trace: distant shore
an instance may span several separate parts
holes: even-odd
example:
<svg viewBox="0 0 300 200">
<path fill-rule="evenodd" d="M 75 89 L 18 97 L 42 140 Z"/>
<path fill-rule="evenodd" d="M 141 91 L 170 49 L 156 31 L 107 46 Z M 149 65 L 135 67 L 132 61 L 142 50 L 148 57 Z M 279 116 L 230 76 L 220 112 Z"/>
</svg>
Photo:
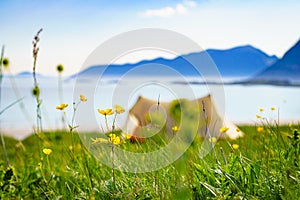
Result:
<svg viewBox="0 0 300 200">
<path fill-rule="evenodd" d="M 32 129 L 25 128 L 21 129 L 22 128 L 18 129 L 17 128 L 13 129 L 1 129 L 2 132 L 5 136 L 13 138 L 18 140 L 22 140 L 28 137 L 29 136 L 34 134 L 34 130 Z M 240 126 L 256 126 L 257 121 L 248 121 L 250 122 L 245 122 L 235 123 L 235 125 Z M 61 131 L 68 132 L 67 129 L 54 129 L 48 128 L 50 129 L 45 129 L 44 132 L 52 132 Z M 99 132 L 99 129 L 90 129 L 83 132 L 79 132 L 81 133 L 85 133 Z M 290 125 L 291 121 L 280 121 L 279 124 L 281 126 Z M 295 122 L 294 120 L 293 122 Z M 300 119 L 299 120 L 300 122 Z"/>
<path fill-rule="evenodd" d="M 294 87 L 300 87 L 300 83 L 292 83 L 288 81 L 276 81 L 269 80 L 271 81 L 264 80 L 260 80 L 262 81 L 242 81 L 224 82 L 217 82 L 211 81 L 207 82 L 201 81 L 191 81 L 185 82 L 175 81 L 171 83 L 176 84 L 180 84 L 185 85 L 189 84 L 196 85 L 245 85 L 249 86 L 253 85 L 257 86 L 258 85 L 268 85 L 275 86 Z"/>
</svg>

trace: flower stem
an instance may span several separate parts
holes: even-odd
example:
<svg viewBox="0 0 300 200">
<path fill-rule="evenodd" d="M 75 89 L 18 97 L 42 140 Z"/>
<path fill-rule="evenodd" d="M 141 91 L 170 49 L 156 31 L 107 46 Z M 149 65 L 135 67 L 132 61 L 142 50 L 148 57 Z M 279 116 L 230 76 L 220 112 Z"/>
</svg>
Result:
<svg viewBox="0 0 300 200">
<path fill-rule="evenodd" d="M 74 125 L 75 117 L 77 109 L 80 103 L 80 101 L 76 104 L 77 103 L 73 102 L 73 113 L 71 121 L 71 125 L 69 125 L 69 130 L 71 134 L 72 146 L 73 151 L 75 148 L 74 134 L 73 131 L 77 126 Z"/>
<path fill-rule="evenodd" d="M 112 131 L 113 133 L 115 129 L 115 125 L 117 114 L 118 113 L 115 113 L 112 126 Z"/>
<path fill-rule="evenodd" d="M 107 131 L 109 131 L 109 128 L 107 119 L 107 115 L 105 115 L 105 120 Z"/>
<path fill-rule="evenodd" d="M 46 158 L 47 156 L 47 163 L 49 171 L 51 171 L 50 161 L 49 160 L 49 156 L 47 154 Z"/>
<path fill-rule="evenodd" d="M 111 147 L 112 153 L 112 171 L 113 179 L 114 189 L 116 189 L 115 174 L 115 170 L 114 167 L 115 169 L 114 163 L 115 165 L 114 160 L 114 156 L 115 158 L 114 151 L 114 144 L 112 144 L 112 149 Z"/>
</svg>

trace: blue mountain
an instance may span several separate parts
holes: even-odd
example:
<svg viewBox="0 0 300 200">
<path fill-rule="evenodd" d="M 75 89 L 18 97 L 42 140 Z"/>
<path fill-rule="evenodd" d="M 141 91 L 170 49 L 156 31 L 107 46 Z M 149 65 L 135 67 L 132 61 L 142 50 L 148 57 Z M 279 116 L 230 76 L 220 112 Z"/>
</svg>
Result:
<svg viewBox="0 0 300 200">
<path fill-rule="evenodd" d="M 263 70 L 257 74 L 251 79 L 250 78 L 249 82 L 256 83 L 262 83 L 287 84 L 291 83 L 291 84 L 296 82 L 298 85 L 300 82 L 300 39 L 298 42 L 285 53 L 283 57 L 271 66 Z"/>
<path fill-rule="evenodd" d="M 255 74 L 273 64 L 279 59 L 275 56 L 270 56 L 260 50 L 249 45 L 245 46 L 241 46 L 225 50 L 210 49 L 206 51 L 192 53 L 176 57 L 177 58 L 171 59 L 159 58 L 151 60 L 144 60 L 140 62 L 132 64 L 129 63 L 117 65 L 115 64 L 107 66 L 108 65 L 100 65 L 92 66 L 77 74 L 79 77 L 84 76 L 99 76 L 100 74 L 110 76 L 120 76 L 130 72 L 131 75 L 142 76 L 168 76 L 174 73 L 179 73 L 185 76 L 194 76 L 200 73 L 187 61 L 198 62 L 202 65 L 203 63 L 203 69 L 211 67 L 211 65 L 207 62 L 203 62 L 203 60 L 208 60 L 207 54 L 216 65 L 221 75 L 229 77 L 246 76 L 248 77 Z M 71 76 L 75 77 L 76 75 Z"/>
</svg>

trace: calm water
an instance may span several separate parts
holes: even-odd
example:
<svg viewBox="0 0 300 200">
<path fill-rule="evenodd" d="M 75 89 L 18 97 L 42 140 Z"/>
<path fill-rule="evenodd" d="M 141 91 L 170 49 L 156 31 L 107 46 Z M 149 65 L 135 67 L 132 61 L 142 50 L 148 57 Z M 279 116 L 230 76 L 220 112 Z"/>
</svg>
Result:
<svg viewBox="0 0 300 200">
<path fill-rule="evenodd" d="M 201 97 L 209 93 L 215 93 L 215 100 L 221 112 L 224 110 L 226 116 L 234 122 L 239 124 L 244 123 L 253 123 L 258 122 L 254 115 L 259 114 L 258 108 L 265 108 L 264 116 L 278 119 L 278 110 L 274 112 L 269 111 L 271 106 L 279 108 L 279 118 L 281 123 L 287 123 L 291 122 L 298 123 L 300 120 L 300 87 L 257 86 L 229 85 L 224 85 L 224 92 L 225 96 L 222 97 L 219 86 L 193 85 L 174 84 L 176 80 L 168 79 L 158 84 L 154 79 L 145 80 L 140 78 L 119 82 L 108 80 L 102 80 L 99 82 L 91 82 L 88 80 L 77 83 L 75 93 L 78 92 L 88 95 L 89 103 L 85 105 L 82 102 L 79 108 L 81 111 L 77 121 L 80 126 L 80 130 L 99 130 L 104 123 L 103 119 L 97 112 L 98 108 L 102 108 L 110 107 L 115 104 L 122 104 L 128 111 L 135 102 L 139 95 L 154 99 L 160 98 L 160 101 L 169 101 L 176 98 L 186 98 L 191 99 Z M 7 77 L 3 79 L 1 108 L 3 108 L 19 98 L 24 97 L 23 101 L 6 111 L 0 116 L 1 131 L 20 139 L 31 133 L 36 120 L 35 113 L 35 99 L 31 94 L 31 90 L 33 83 L 31 77 L 12 79 Z M 58 80 L 55 78 L 40 78 L 39 81 L 41 90 L 43 122 L 44 129 L 48 129 L 52 130 L 63 127 L 61 117 L 63 113 L 55 109 L 56 105 L 60 104 L 58 88 Z M 72 114 L 72 105 L 74 92 L 75 80 L 63 81 L 63 102 L 70 104 L 66 111 L 67 120 L 70 121 Z M 128 114 L 126 113 L 119 117 L 118 126 L 122 126 Z M 89 107 L 95 112 L 85 112 Z M 77 95 L 74 101 L 78 101 Z M 92 119 L 96 119 L 97 123 Z"/>
</svg>

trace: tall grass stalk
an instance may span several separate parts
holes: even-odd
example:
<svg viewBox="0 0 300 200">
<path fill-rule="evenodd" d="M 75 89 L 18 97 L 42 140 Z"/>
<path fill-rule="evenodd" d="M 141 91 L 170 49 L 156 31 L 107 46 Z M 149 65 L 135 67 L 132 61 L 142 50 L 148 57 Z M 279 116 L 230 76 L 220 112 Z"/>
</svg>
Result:
<svg viewBox="0 0 300 200">
<path fill-rule="evenodd" d="M 64 102 L 63 93 L 62 76 L 62 74 L 64 70 L 64 66 L 61 64 L 60 64 L 56 66 L 56 69 L 58 73 L 58 91 L 59 103 L 62 104 Z M 65 116 L 63 113 L 61 117 L 62 126 L 64 129 L 65 123 L 66 121 Z"/>
<path fill-rule="evenodd" d="M 4 52 L 5 48 L 3 44 L 1 51 L 0 62 L 0 107 L 1 109 L 1 105 L 2 101 L 1 102 L 2 96 L 2 80 L 3 74 L 2 65 L 4 57 Z"/>
<path fill-rule="evenodd" d="M 58 73 L 58 92 L 60 103 L 63 103 L 64 101 L 63 95 L 62 80 L 62 74 L 64 70 L 64 68 L 62 64 L 58 64 L 56 68 Z"/>
<path fill-rule="evenodd" d="M 39 36 L 43 29 L 40 29 L 36 34 L 34 37 L 32 44 L 33 44 L 33 78 L 34 82 L 33 95 L 35 96 L 36 102 L 36 131 L 35 131 L 37 134 L 43 132 L 42 123 L 42 118 L 41 107 L 42 101 L 40 98 L 40 88 L 39 88 L 37 79 L 36 75 L 36 71 L 37 61 L 39 50 L 38 44 L 40 40 Z"/>
<path fill-rule="evenodd" d="M 80 101 L 76 104 L 77 103 L 73 102 L 73 113 L 72 115 L 71 124 L 67 125 L 69 126 L 69 130 L 71 134 L 72 144 L 73 149 L 75 148 L 74 139 L 74 131 L 78 126 L 79 125 L 75 125 L 75 120 L 76 112 L 81 101 Z"/>
<path fill-rule="evenodd" d="M 5 47 L 3 45 L 2 47 L 0 61 L 0 109 L 1 111 L 2 109 L 2 103 L 1 99 L 2 101 L 2 80 L 3 74 L 2 67 L 4 56 L 4 51 Z M 10 166 L 9 158 L 8 158 L 5 142 L 3 135 L 3 133 L 0 126 L 1 139 L 1 141 L 5 157 L 7 165 Z M 1 121 L 0 120 L 0 124 L 1 125 Z M 2 111 L 1 112 L 0 116 L 2 113 Z"/>
</svg>

